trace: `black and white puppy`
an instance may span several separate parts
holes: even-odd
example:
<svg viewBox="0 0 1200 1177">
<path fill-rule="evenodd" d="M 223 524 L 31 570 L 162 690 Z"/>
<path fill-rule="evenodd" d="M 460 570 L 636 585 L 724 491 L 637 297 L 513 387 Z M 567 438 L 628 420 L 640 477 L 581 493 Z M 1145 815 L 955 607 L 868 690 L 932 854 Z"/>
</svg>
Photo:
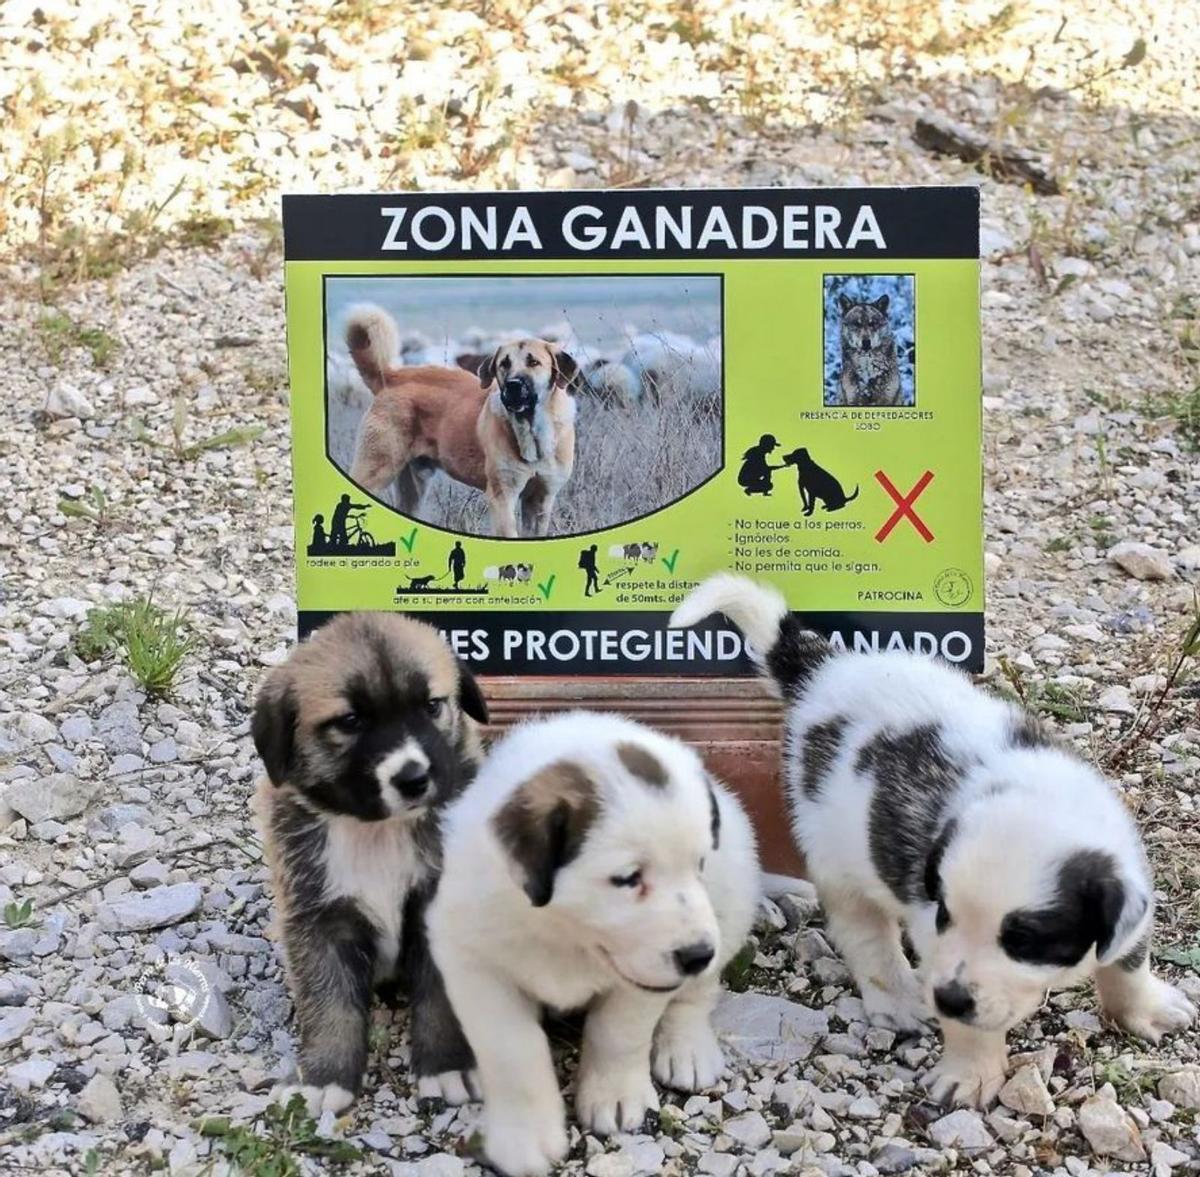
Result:
<svg viewBox="0 0 1200 1177">
<path fill-rule="evenodd" d="M 394 614 L 366 613 L 339 616 L 293 650 L 288 660 L 270 673 L 257 695 L 252 734 L 270 778 L 259 785 L 255 805 L 271 870 L 284 957 L 300 1033 L 299 1088 L 313 1111 L 342 1111 L 359 1093 L 367 1059 L 370 997 L 374 983 L 398 976 L 410 997 L 412 1062 L 420 1093 L 460 1104 L 470 1098 L 468 1078 L 473 1059 L 427 949 L 423 914 L 436 888 L 441 864 L 439 813 L 470 781 L 481 754 L 475 721 L 486 722 L 486 707 L 474 680 L 432 628 Z"/>
<path fill-rule="evenodd" d="M 565 1111 L 546 1034 L 538 1021 L 543 1008 L 587 1011 L 574 1097 L 577 1118 L 600 1135 L 636 1131 L 659 1100 L 651 1078 L 683 1091 L 703 1090 L 717 1081 L 725 1065 L 710 1018 L 719 993 L 721 971 L 749 934 L 758 898 L 759 874 L 751 825 L 733 795 L 709 777 L 696 753 L 681 742 L 617 716 L 575 712 L 517 726 L 492 748 L 476 780 L 445 814 L 445 870 L 427 917 L 432 950 L 476 1057 L 484 1104 L 484 1148 L 490 1164 L 509 1177 L 540 1177 L 568 1153 Z"/>
<path fill-rule="evenodd" d="M 1148 864 L 1134 823 L 1116 793 L 1096 771 L 1047 737 L 1030 715 L 974 686 L 965 675 L 940 663 L 904 652 L 835 655 L 824 637 L 803 628 L 777 592 L 736 576 L 719 575 L 703 583 L 677 607 L 671 624 L 685 626 L 721 611 L 741 628 L 760 664 L 787 700 L 784 775 L 795 833 L 822 901 L 831 934 L 848 962 L 871 1019 L 903 1029 L 916 1029 L 936 1006 L 946 1049 L 926 1083 L 937 1099 L 987 1105 L 1005 1082 L 1007 1030 L 1040 1007 L 1046 992 L 1094 974 L 1103 1008 L 1123 1029 L 1151 1041 L 1191 1023 L 1196 1010 L 1179 990 L 1152 975 L 1148 962 L 1154 898 Z M 907 964 L 899 935 L 904 923 L 920 958 L 919 976 Z"/>
</svg>

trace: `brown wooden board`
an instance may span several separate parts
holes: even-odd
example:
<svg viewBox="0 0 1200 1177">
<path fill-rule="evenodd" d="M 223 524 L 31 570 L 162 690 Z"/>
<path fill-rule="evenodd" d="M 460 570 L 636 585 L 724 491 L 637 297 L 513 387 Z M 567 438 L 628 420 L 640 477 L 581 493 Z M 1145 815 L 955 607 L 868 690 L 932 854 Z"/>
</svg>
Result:
<svg viewBox="0 0 1200 1177">
<path fill-rule="evenodd" d="M 755 679 L 490 677 L 480 680 L 491 711 L 490 734 L 497 734 L 523 719 L 574 708 L 621 713 L 686 741 L 700 753 L 710 771 L 737 793 L 754 822 L 764 871 L 805 878 L 804 863 L 792 839 L 779 777 L 781 704 Z"/>
</svg>

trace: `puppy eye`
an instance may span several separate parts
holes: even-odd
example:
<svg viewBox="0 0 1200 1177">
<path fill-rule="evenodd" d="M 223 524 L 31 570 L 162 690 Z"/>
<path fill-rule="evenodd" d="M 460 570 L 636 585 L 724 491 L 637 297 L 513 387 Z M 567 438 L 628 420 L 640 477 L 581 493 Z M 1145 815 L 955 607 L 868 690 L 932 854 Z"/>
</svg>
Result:
<svg viewBox="0 0 1200 1177">
<path fill-rule="evenodd" d="M 536 367 L 540 366 L 539 361 L 531 356 L 527 358 L 527 365 L 530 367 Z"/>
<path fill-rule="evenodd" d="M 935 920 L 935 925 L 938 932 L 944 931 L 949 925 L 951 921 L 950 914 L 943 900 L 938 899 Z"/>
<path fill-rule="evenodd" d="M 643 875 L 641 870 L 637 870 L 627 875 L 616 875 L 610 877 L 610 881 L 614 886 L 621 887 L 635 888 L 640 886 L 643 879 Z"/>
<path fill-rule="evenodd" d="M 351 711 L 335 717 L 329 721 L 329 726 L 345 734 L 351 734 L 357 732 L 361 726 L 361 719 L 355 712 Z"/>
<path fill-rule="evenodd" d="M 425 706 L 426 712 L 429 716 L 436 718 L 442 714 L 446 702 L 446 698 L 433 698 L 428 701 Z"/>
</svg>

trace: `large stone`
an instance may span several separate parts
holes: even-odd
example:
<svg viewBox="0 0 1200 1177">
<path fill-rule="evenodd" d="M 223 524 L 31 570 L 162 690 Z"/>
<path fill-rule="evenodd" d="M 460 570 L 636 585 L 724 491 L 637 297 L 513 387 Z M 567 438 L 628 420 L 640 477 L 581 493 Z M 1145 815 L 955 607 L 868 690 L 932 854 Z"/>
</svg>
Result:
<svg viewBox="0 0 1200 1177">
<path fill-rule="evenodd" d="M 747 1151 L 754 1151 L 764 1147 L 772 1141 L 772 1130 L 762 1114 L 756 1111 L 749 1111 L 725 1120 L 722 1125 L 722 1132 L 730 1136 Z"/>
<path fill-rule="evenodd" d="M 1159 1084 L 1158 1092 L 1160 1097 L 1179 1107 L 1200 1111 L 1200 1069 L 1191 1068 L 1174 1072 L 1163 1077 Z"/>
<path fill-rule="evenodd" d="M 1113 546 L 1107 553 L 1107 560 L 1121 568 L 1131 576 L 1140 580 L 1164 580 L 1170 578 L 1174 572 L 1172 563 L 1168 554 L 1145 543 L 1124 541 Z"/>
<path fill-rule="evenodd" d="M 33 1057 L 10 1067 L 4 1073 L 4 1079 L 16 1089 L 24 1092 L 43 1087 L 57 1068 L 57 1064 L 53 1060 L 42 1057 Z"/>
<path fill-rule="evenodd" d="M 108 932 L 132 932 L 166 927 L 180 922 L 199 909 L 202 899 L 202 889 L 195 883 L 180 883 L 162 887 L 157 887 L 142 893 L 124 895 L 116 900 L 99 904 L 97 910 L 97 921 Z"/>
<path fill-rule="evenodd" d="M 106 1074 L 96 1073 L 80 1092 L 77 1103 L 77 1109 L 83 1117 L 93 1123 L 106 1123 L 120 1120 L 123 1113 L 119 1092 L 110 1078 Z"/>
<path fill-rule="evenodd" d="M 929 1137 L 942 1148 L 957 1148 L 969 1152 L 989 1148 L 995 1143 L 979 1113 L 966 1108 L 961 1108 L 932 1122 L 928 1129 Z"/>
<path fill-rule="evenodd" d="M 58 773 L 38 779 L 20 780 L 8 790 L 4 800 L 10 807 L 32 824 L 38 824 L 48 820 L 66 820 L 82 814 L 97 791 L 95 784 L 82 782 L 70 774 Z"/>
<path fill-rule="evenodd" d="M 100 714 L 96 731 L 110 753 L 140 754 L 142 749 L 141 726 L 137 707 L 131 700 L 118 700 L 107 706 Z"/>
<path fill-rule="evenodd" d="M 753 1065 L 776 1063 L 788 1064 L 806 1059 L 820 1038 L 828 1032 L 828 1014 L 779 997 L 746 992 L 724 995 L 714 1013 L 714 1026 L 725 1045 L 736 1056 Z"/>
<path fill-rule="evenodd" d="M 20 1040 L 34 1022 L 36 1015 L 35 1009 L 26 1007 L 18 1007 L 0 1017 L 0 1047 L 7 1047 Z"/>
<path fill-rule="evenodd" d="M 1145 1159 L 1145 1150 L 1137 1125 L 1125 1110 L 1116 1102 L 1114 1089 L 1107 1083 L 1101 1090 L 1083 1103 L 1078 1110 L 1078 1126 L 1097 1157 L 1109 1157 L 1128 1162 L 1137 1162 Z"/>
<path fill-rule="evenodd" d="M 1031 1063 L 1022 1066 L 1015 1071 L 1000 1090 L 999 1099 L 1004 1106 L 1024 1115 L 1050 1116 L 1055 1112 L 1055 1105 L 1037 1066 Z"/>
</svg>

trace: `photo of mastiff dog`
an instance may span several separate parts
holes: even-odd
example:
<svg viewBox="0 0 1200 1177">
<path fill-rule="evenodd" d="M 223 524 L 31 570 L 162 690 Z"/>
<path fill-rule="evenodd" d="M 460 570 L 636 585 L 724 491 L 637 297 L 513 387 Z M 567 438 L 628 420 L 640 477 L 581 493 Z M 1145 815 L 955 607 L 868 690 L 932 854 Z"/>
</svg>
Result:
<svg viewBox="0 0 1200 1177">
<path fill-rule="evenodd" d="M 411 515 L 416 512 L 427 484 L 439 468 L 453 479 L 486 493 L 494 533 L 500 537 L 546 536 L 557 497 L 571 476 L 575 457 L 575 403 L 566 389 L 578 370 L 575 360 L 557 344 L 527 337 L 501 345 L 481 363 L 477 376 L 457 367 L 393 364 L 399 348 L 398 330 L 392 316 L 376 305 L 353 306 L 346 316 L 345 341 L 358 373 L 374 397 L 359 429 L 350 478 L 377 496 L 395 483 L 398 509 Z"/>
</svg>

